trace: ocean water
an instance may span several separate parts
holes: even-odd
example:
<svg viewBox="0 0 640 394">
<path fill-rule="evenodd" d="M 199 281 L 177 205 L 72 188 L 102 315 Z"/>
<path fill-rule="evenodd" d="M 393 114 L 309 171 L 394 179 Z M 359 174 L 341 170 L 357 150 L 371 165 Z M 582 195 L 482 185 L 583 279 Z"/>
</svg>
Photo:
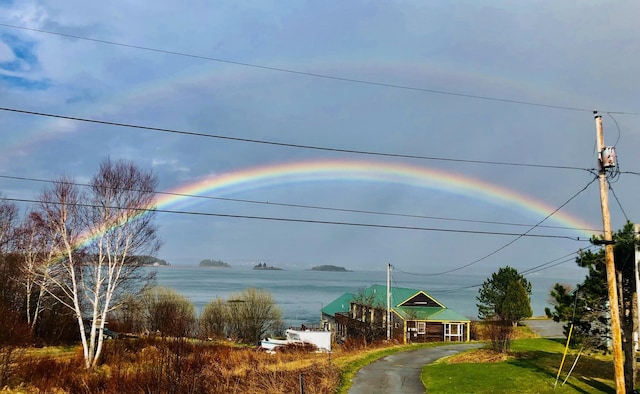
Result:
<svg viewBox="0 0 640 394">
<path fill-rule="evenodd" d="M 237 268 L 218 268 L 182 266 L 153 267 L 157 272 L 157 283 L 175 290 L 192 301 L 198 314 L 206 304 L 216 298 L 229 299 L 248 288 L 253 288 L 269 291 L 282 311 L 286 326 L 296 327 L 304 324 L 308 326 L 320 324 L 321 308 L 346 292 L 356 293 L 360 289 L 375 284 L 386 285 L 386 271 L 328 272 L 301 270 L 254 270 L 245 267 Z M 476 297 L 479 287 L 470 287 L 482 284 L 487 277 L 470 275 L 456 275 L 432 277 L 421 277 L 401 274 L 391 271 L 391 286 L 421 289 L 446 306 L 472 319 L 477 319 Z M 535 316 L 544 315 L 544 308 L 548 306 L 548 298 L 549 290 L 555 282 L 555 278 L 532 277 L 527 279 L 532 283 L 532 306 Z"/>
</svg>

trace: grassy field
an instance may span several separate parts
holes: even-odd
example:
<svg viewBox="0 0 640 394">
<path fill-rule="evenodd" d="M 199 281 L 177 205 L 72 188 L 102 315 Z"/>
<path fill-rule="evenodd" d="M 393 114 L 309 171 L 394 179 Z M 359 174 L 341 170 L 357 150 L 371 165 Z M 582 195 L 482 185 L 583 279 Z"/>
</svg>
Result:
<svg viewBox="0 0 640 394">
<path fill-rule="evenodd" d="M 564 350 L 564 344 L 560 341 L 538 338 L 514 340 L 512 347 L 512 354 L 507 357 L 497 357 L 484 350 L 474 351 L 451 357 L 425 367 L 422 372 L 422 379 L 426 386 L 428 392 L 441 393 L 602 393 L 615 392 L 613 378 L 613 368 L 611 358 L 597 355 L 581 356 L 566 384 L 562 385 L 578 352 L 570 349 L 565 362 L 562 373 L 555 389 L 554 385 Z"/>
<path fill-rule="evenodd" d="M 388 346 L 382 343 L 361 347 L 337 347 L 332 354 L 311 353 L 294 349 L 273 354 L 258 351 L 254 348 L 194 341 L 152 340 L 108 341 L 102 362 L 97 369 L 90 371 L 82 369 L 82 356 L 79 347 L 32 349 L 22 349 L 0 391 L 10 393 L 53 392 L 57 393 L 96 392 L 108 393 L 153 391 L 158 392 L 231 393 L 299 392 L 301 379 L 305 382 L 305 393 L 346 393 L 354 376 L 360 368 L 382 357 L 401 351 L 443 345 L 439 343 Z M 564 349 L 564 341 L 536 338 L 526 330 L 512 345 L 512 353 L 505 357 L 484 349 L 467 352 L 444 359 L 425 367 L 422 374 L 428 392 L 444 393 L 614 393 L 612 358 L 596 355 L 582 355 L 566 385 L 561 385 L 576 356 L 576 350 L 570 350 L 556 389 L 554 385 Z"/>
</svg>

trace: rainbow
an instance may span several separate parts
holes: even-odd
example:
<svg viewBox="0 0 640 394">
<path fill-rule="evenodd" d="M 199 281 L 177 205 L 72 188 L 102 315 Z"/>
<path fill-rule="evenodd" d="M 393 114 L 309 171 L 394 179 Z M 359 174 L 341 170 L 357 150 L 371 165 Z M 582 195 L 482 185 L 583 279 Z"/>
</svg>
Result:
<svg viewBox="0 0 640 394">
<path fill-rule="evenodd" d="M 166 209 L 178 203 L 191 199 L 193 195 L 213 197 L 276 185 L 280 186 L 294 183 L 324 181 L 352 181 L 379 182 L 406 185 L 460 195 L 476 200 L 482 200 L 492 204 L 509 207 L 516 211 L 525 211 L 533 216 L 535 220 L 540 220 L 557 209 L 549 204 L 498 185 L 452 172 L 420 166 L 387 162 L 355 160 L 311 160 L 261 166 L 244 169 L 212 176 L 176 188 L 155 200 L 155 208 Z M 593 235 L 590 230 L 598 227 L 581 219 L 559 211 L 552 216 L 550 220 L 563 226 L 575 228 L 587 237 Z"/>
</svg>

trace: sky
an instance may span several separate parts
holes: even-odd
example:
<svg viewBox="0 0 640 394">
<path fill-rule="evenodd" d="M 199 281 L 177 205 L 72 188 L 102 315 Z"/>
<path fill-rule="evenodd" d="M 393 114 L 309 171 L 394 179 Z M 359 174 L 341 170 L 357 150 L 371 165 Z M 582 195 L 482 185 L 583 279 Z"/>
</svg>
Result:
<svg viewBox="0 0 640 394">
<path fill-rule="evenodd" d="M 590 247 L 589 236 L 602 230 L 594 110 L 602 116 L 606 146 L 615 146 L 619 173 L 611 172 L 610 211 L 614 230 L 639 217 L 640 156 L 635 153 L 640 143 L 640 27 L 638 2 L 574 1 L 322 1 L 115 1 L 111 2 L 0 0 L 0 192 L 5 199 L 34 200 L 51 179 L 65 175 L 87 183 L 105 158 L 129 160 L 158 176 L 158 191 L 194 195 L 175 199 L 159 193 L 157 223 L 163 244 L 157 256 L 173 265 L 195 265 L 204 259 L 220 259 L 240 268 L 261 262 L 287 269 L 305 269 L 325 263 L 357 270 L 384 270 L 389 262 L 400 272 L 434 278 L 440 275 L 487 276 L 504 265 L 566 283 L 580 283 L 585 273 L 574 264 L 577 251 Z M 67 117 L 141 126 L 136 128 L 73 120 Z M 34 207 L 30 202 L 18 202 L 23 213 Z"/>
</svg>

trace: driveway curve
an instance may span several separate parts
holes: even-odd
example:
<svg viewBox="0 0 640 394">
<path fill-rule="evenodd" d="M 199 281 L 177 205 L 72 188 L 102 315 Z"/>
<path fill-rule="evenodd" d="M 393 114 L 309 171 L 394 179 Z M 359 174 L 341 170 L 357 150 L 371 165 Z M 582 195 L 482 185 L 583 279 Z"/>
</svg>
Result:
<svg viewBox="0 0 640 394">
<path fill-rule="evenodd" d="M 484 346 L 479 343 L 462 343 L 464 344 L 447 345 L 396 353 L 382 358 L 360 369 L 354 377 L 351 388 L 347 390 L 349 394 L 425 394 L 425 389 L 420 378 L 421 371 L 424 366 L 438 359 L 467 350 Z"/>
</svg>

